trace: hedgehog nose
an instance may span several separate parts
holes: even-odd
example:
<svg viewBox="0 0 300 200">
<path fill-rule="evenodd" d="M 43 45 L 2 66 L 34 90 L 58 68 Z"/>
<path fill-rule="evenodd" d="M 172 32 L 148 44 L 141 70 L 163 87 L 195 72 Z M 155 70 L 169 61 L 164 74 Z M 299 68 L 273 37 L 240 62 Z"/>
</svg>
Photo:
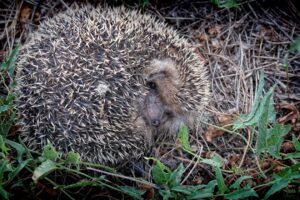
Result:
<svg viewBox="0 0 300 200">
<path fill-rule="evenodd" d="M 158 120 L 152 120 L 152 122 L 151 122 L 153 126 L 158 127 L 160 125 L 160 121 Z"/>
</svg>

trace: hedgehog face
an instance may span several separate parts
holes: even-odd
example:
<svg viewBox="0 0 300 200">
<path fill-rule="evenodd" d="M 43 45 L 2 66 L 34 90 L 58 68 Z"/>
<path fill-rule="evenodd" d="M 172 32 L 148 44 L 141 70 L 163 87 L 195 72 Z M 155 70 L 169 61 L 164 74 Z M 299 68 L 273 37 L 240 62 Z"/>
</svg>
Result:
<svg viewBox="0 0 300 200">
<path fill-rule="evenodd" d="M 175 136 L 182 125 L 183 124 L 188 122 L 186 115 L 179 100 L 177 98 L 177 94 L 179 90 L 181 84 L 177 72 L 175 63 L 169 60 L 153 60 L 150 65 L 145 71 L 144 73 L 149 92 L 146 96 L 144 101 L 143 112 L 142 112 L 145 119 L 146 123 L 156 129 L 159 138 L 161 135 L 169 137 Z"/>
</svg>

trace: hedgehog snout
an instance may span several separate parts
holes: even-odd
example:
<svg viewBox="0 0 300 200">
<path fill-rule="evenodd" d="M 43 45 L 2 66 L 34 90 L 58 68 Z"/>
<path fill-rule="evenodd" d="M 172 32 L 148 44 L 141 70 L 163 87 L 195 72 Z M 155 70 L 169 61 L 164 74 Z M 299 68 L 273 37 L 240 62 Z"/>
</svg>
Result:
<svg viewBox="0 0 300 200">
<path fill-rule="evenodd" d="M 150 90 L 148 94 L 145 96 L 143 109 L 142 113 L 145 119 L 145 120 L 149 125 L 154 127 L 157 128 L 161 125 L 161 122 L 165 112 L 164 107 L 164 106 L 160 100 L 158 95 L 157 94 L 154 90 Z"/>
</svg>

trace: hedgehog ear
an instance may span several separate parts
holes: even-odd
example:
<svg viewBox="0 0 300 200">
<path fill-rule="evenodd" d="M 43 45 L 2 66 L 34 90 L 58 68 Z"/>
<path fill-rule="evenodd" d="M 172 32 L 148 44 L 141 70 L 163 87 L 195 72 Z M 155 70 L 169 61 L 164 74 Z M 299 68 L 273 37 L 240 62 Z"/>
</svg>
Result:
<svg viewBox="0 0 300 200">
<path fill-rule="evenodd" d="M 161 60 L 157 59 L 153 59 L 150 64 L 145 70 L 144 73 L 147 81 L 152 80 L 158 80 L 167 79 L 174 84 L 175 87 L 179 86 L 179 75 L 176 66 L 175 62 L 169 59 L 163 59 Z"/>
</svg>

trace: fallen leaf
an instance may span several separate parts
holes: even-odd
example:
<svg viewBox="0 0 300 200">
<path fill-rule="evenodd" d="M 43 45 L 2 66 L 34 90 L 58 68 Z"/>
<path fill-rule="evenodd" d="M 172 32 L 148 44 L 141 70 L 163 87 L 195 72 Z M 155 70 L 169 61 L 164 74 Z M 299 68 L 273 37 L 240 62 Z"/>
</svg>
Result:
<svg viewBox="0 0 300 200">
<path fill-rule="evenodd" d="M 208 142 L 212 142 L 214 138 L 216 138 L 222 136 L 224 133 L 224 131 L 218 129 L 213 127 L 208 127 L 208 129 L 206 133 L 205 132 L 205 137 Z"/>
</svg>

